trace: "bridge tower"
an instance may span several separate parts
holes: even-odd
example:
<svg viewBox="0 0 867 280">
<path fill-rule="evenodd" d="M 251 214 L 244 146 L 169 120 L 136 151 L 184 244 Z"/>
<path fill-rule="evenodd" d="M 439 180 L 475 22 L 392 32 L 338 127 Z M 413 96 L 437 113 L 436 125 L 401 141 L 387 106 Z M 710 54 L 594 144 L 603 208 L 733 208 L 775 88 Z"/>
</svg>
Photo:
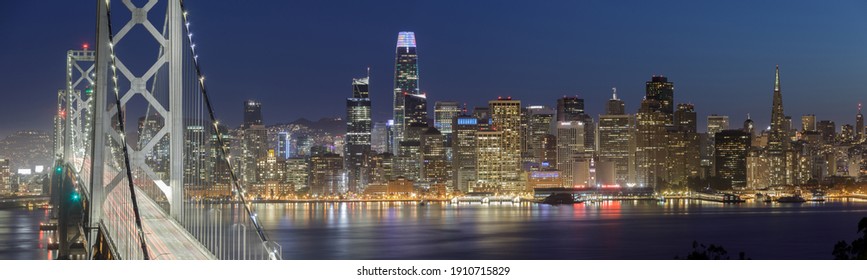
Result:
<svg viewBox="0 0 867 280">
<path fill-rule="evenodd" d="M 123 0 L 121 7 L 127 9 L 132 16 L 125 22 L 111 22 L 111 1 L 98 1 L 97 53 L 96 62 L 96 93 L 94 120 L 94 139 L 92 183 L 93 189 L 92 217 L 97 222 L 103 215 L 102 206 L 107 194 L 122 183 L 123 172 L 111 172 L 106 169 L 117 156 L 119 146 L 128 150 L 130 169 L 142 170 L 147 179 L 140 182 L 154 182 L 168 204 L 168 213 L 177 220 L 183 220 L 183 170 L 184 148 L 183 97 L 184 83 L 182 73 L 183 49 L 182 13 L 179 0 L 167 1 L 167 7 L 163 32 L 159 32 L 147 16 L 159 1 L 151 0 L 141 7 L 137 7 L 129 0 Z M 137 147 L 126 141 L 126 131 L 119 131 L 117 117 L 121 110 L 131 110 L 129 102 L 136 96 L 142 97 L 148 111 L 153 110 L 163 125 L 148 139 L 139 139 Z M 147 53 L 126 53 L 123 57 L 117 50 L 138 42 L 123 42 L 135 28 L 144 28 L 159 47 Z M 145 159 L 161 141 L 168 142 L 168 176 L 160 176 L 157 169 Z M 126 59 L 150 56 L 158 54 L 146 72 L 138 74 L 128 67 Z M 158 72 L 168 70 L 167 100 L 158 100 L 154 92 Z M 126 119 L 128 124 L 136 121 Z M 102 174 L 111 174 L 115 176 L 106 176 Z M 135 128 L 127 125 L 127 129 Z"/>
<path fill-rule="evenodd" d="M 90 136 L 92 112 L 92 93 L 95 75 L 94 71 L 95 51 L 89 49 L 89 45 L 85 43 L 81 50 L 68 50 L 66 60 L 66 87 L 58 91 L 58 110 L 55 125 L 55 159 L 70 162 L 78 162 L 77 168 L 81 168 L 81 162 L 88 151 Z M 65 150 L 64 147 L 72 147 Z"/>
<path fill-rule="evenodd" d="M 64 236 L 78 237 L 84 233 L 91 258 L 124 259 L 281 259 L 282 247 L 267 238 L 243 186 L 232 168 L 227 144 L 223 137 L 228 129 L 217 122 L 206 89 L 182 0 L 149 0 L 144 3 L 122 0 L 113 6 L 110 0 L 97 0 L 97 24 L 95 49 L 72 50 L 67 55 L 67 87 L 58 93 L 58 114 L 55 120 L 55 143 L 56 173 L 51 182 L 61 200 L 51 202 L 60 208 L 58 220 L 63 219 Z"/>
</svg>

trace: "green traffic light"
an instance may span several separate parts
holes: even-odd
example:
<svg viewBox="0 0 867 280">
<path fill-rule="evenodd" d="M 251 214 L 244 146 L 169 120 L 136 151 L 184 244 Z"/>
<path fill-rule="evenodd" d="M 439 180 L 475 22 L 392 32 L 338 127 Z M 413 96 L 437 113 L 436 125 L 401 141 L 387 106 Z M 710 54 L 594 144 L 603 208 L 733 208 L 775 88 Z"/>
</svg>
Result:
<svg viewBox="0 0 867 280">
<path fill-rule="evenodd" d="M 57 174 L 58 173 L 61 173 L 62 171 L 62 167 L 58 166 L 56 169 Z"/>
<path fill-rule="evenodd" d="M 80 199 L 80 195 L 77 193 L 73 193 L 71 199 L 72 197 L 72 201 L 78 201 Z"/>
</svg>

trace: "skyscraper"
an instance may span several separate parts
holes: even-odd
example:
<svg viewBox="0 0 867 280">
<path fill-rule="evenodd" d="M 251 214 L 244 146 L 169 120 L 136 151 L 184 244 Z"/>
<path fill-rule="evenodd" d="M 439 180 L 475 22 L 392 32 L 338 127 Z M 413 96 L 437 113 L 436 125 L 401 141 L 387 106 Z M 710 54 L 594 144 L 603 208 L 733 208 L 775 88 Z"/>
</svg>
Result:
<svg viewBox="0 0 867 280">
<path fill-rule="evenodd" d="M 861 105 L 859 102 L 858 107 L 858 113 L 856 114 L 855 137 L 855 142 L 857 143 L 861 142 L 864 138 L 864 129 L 865 131 L 864 122 L 864 117 L 861 112 Z"/>
<path fill-rule="evenodd" d="M 406 126 L 407 108 L 406 100 L 408 96 L 412 96 L 410 112 L 414 113 L 413 120 L 416 121 L 420 114 L 416 110 L 421 106 L 425 108 L 424 112 L 426 112 L 426 99 L 420 95 L 419 88 L 419 81 L 415 34 L 412 32 L 399 32 L 395 53 L 394 95 L 393 105 L 394 115 L 394 138 L 391 142 L 395 143 L 393 153 L 398 154 L 398 144 L 403 140 Z"/>
<path fill-rule="evenodd" d="M 296 191 L 300 190 L 308 187 L 308 182 L 309 164 L 307 160 L 303 158 L 290 158 L 286 160 L 286 183 L 290 186 Z"/>
<path fill-rule="evenodd" d="M 508 166 L 507 179 L 513 181 L 517 180 L 520 174 L 521 168 L 521 136 L 522 110 L 520 101 L 509 98 L 500 98 L 497 100 L 493 100 L 488 103 L 491 110 L 491 125 L 493 130 L 499 131 L 503 132 L 501 138 L 502 144 L 501 144 L 503 156 L 499 157 L 503 160 L 505 165 Z"/>
<path fill-rule="evenodd" d="M 722 178 L 731 180 L 733 188 L 744 188 L 747 184 L 747 158 L 749 151 L 751 140 L 748 133 L 740 129 L 725 130 L 715 134 L 715 164 L 717 167 L 717 175 Z"/>
<path fill-rule="evenodd" d="M 248 128 L 253 125 L 264 125 L 262 116 L 261 107 L 261 103 L 257 101 L 253 100 L 245 100 L 244 114 L 243 127 Z"/>
<path fill-rule="evenodd" d="M 696 130 L 696 113 L 693 104 L 678 104 L 677 109 L 674 114 L 674 126 L 669 126 L 668 137 L 667 175 L 666 180 L 669 187 L 676 188 L 683 188 L 687 187 L 688 178 L 699 176 L 701 156 L 700 149 L 700 140 L 699 135 Z"/>
<path fill-rule="evenodd" d="M 452 127 L 453 119 L 461 113 L 461 109 L 459 107 L 457 102 L 447 101 L 439 101 L 435 103 L 435 110 L 434 108 L 435 116 L 434 127 L 439 130 L 445 139 L 446 146 L 450 148 L 452 134 L 453 132 Z"/>
<path fill-rule="evenodd" d="M 405 102 L 404 117 L 404 140 L 406 137 L 406 130 L 413 126 L 428 126 L 427 101 L 425 92 L 417 95 L 408 95 L 404 96 Z"/>
<path fill-rule="evenodd" d="M 476 132 L 476 182 L 471 191 L 517 191 L 523 187 L 518 184 L 521 173 L 521 134 L 522 114 L 521 102 L 510 98 L 500 98 L 489 102 L 491 123 L 488 129 Z"/>
<path fill-rule="evenodd" d="M 777 65 L 775 73 L 775 78 L 772 109 L 770 132 L 768 143 L 768 149 L 771 151 L 781 151 L 785 149 L 787 142 L 786 137 L 788 133 L 787 128 L 785 125 L 785 116 L 783 108 L 782 98 L 780 86 L 779 68 Z"/>
<path fill-rule="evenodd" d="M 291 144 L 289 132 L 282 131 L 278 133 L 277 138 L 276 149 L 277 157 L 285 160 L 290 157 L 290 148 Z"/>
<path fill-rule="evenodd" d="M 606 115 L 625 115 L 625 104 L 622 100 L 618 99 L 616 94 L 618 89 L 612 87 L 612 98 L 608 101 L 606 109 Z"/>
<path fill-rule="evenodd" d="M 674 125 L 678 130 L 687 131 L 693 133 L 697 132 L 696 125 L 697 127 L 697 115 L 694 108 L 694 105 L 690 104 L 678 104 L 677 109 L 674 114 Z"/>
<path fill-rule="evenodd" d="M 786 185 L 787 181 L 788 175 L 786 156 L 790 146 L 789 129 L 791 128 L 786 126 L 787 122 L 783 107 L 780 84 L 779 67 L 777 66 L 775 72 L 775 77 L 773 99 L 771 118 L 771 125 L 769 133 L 767 149 L 770 162 L 770 186 Z"/>
<path fill-rule="evenodd" d="M 654 100 L 658 102 L 652 110 L 659 111 L 666 115 L 668 119 L 667 124 L 669 124 L 673 121 L 674 103 L 674 86 L 672 82 L 669 82 L 667 78 L 663 76 L 658 76 L 654 75 L 651 80 L 646 82 L 646 94 L 645 99 Z"/>
<path fill-rule="evenodd" d="M 702 150 L 702 159 L 707 161 L 710 173 L 714 175 L 714 149 L 715 151 L 714 144 L 715 134 L 724 130 L 729 129 L 729 116 L 713 114 L 707 117 L 707 123 L 706 134 L 704 134 L 706 145 L 703 146 L 704 150 Z"/>
<path fill-rule="evenodd" d="M 579 121 L 566 121 L 557 123 L 557 167 L 560 171 L 560 177 L 563 181 L 562 186 L 567 187 L 589 187 L 586 176 L 580 176 L 585 169 L 581 167 L 586 167 L 589 173 L 589 164 L 582 164 L 586 162 L 589 163 L 589 156 L 585 153 L 584 142 L 584 123 Z"/>
<path fill-rule="evenodd" d="M 834 121 L 827 120 L 823 120 L 818 122 L 817 129 L 819 132 L 824 143 L 827 144 L 833 144 L 836 139 L 836 125 Z"/>
<path fill-rule="evenodd" d="M 723 130 L 729 129 L 729 117 L 724 115 L 720 115 L 712 114 L 707 117 L 707 133 L 712 136 L 714 134 Z"/>
<path fill-rule="evenodd" d="M 808 115 L 804 115 L 801 117 L 802 123 L 802 132 L 815 131 L 816 131 L 816 116 L 812 114 L 806 114 Z"/>
<path fill-rule="evenodd" d="M 557 122 L 577 121 L 581 121 L 584 113 L 584 100 L 577 97 L 568 97 L 564 96 L 564 97 L 557 100 Z"/>
<path fill-rule="evenodd" d="M 483 131 L 478 131 L 475 133 L 476 174 L 476 181 L 469 190 L 472 192 L 495 192 L 500 191 L 505 183 L 511 180 L 515 171 L 505 150 L 503 138 L 504 138 L 504 131 L 488 130 Z"/>
<path fill-rule="evenodd" d="M 584 99 L 576 97 L 565 97 L 558 99 L 557 108 L 557 118 L 558 122 L 571 121 L 581 121 L 584 125 L 584 129 L 585 141 L 584 146 L 586 150 L 595 150 L 595 126 L 594 119 L 589 115 L 585 113 L 585 103 Z"/>
<path fill-rule="evenodd" d="M 754 135 L 755 131 L 755 126 L 753 121 L 750 117 L 748 113 L 747 116 L 747 117 L 743 124 L 743 130 L 748 133 L 751 137 Z"/>
<path fill-rule="evenodd" d="M 257 163 L 258 177 L 257 181 L 260 182 L 260 188 L 257 193 L 269 198 L 275 198 L 286 195 L 291 191 L 288 184 L 285 184 L 286 180 L 286 162 L 284 158 L 279 158 L 273 149 L 269 149 L 266 157 L 260 158 Z"/>
<path fill-rule="evenodd" d="M 388 148 L 388 143 L 389 127 L 386 122 L 375 122 L 372 127 L 371 134 L 371 150 L 376 153 L 392 152 L 392 150 Z"/>
<path fill-rule="evenodd" d="M 336 154 L 332 153 L 324 153 L 315 155 L 310 158 L 310 170 L 308 183 L 312 194 L 319 195 L 327 195 L 342 193 L 343 165 L 344 167 L 343 158 Z"/>
<path fill-rule="evenodd" d="M 452 163 L 454 183 L 453 187 L 463 192 L 467 192 L 471 183 L 476 180 L 476 133 L 478 130 L 478 119 L 472 115 L 462 114 L 455 118 L 452 125 L 453 133 L 453 154 Z"/>
<path fill-rule="evenodd" d="M 666 168 L 666 159 L 667 135 L 666 124 L 671 121 L 666 114 L 659 110 L 660 106 L 659 101 L 652 99 L 646 99 L 642 101 L 641 106 L 636 116 L 635 142 L 636 148 L 635 152 L 636 182 L 639 187 L 648 187 L 659 188 L 667 175 Z"/>
<path fill-rule="evenodd" d="M 526 111 L 527 127 L 522 141 L 525 147 L 524 152 L 527 158 L 535 164 L 541 164 L 542 161 L 539 156 L 543 155 L 539 151 L 542 147 L 542 141 L 545 136 L 549 134 L 554 115 L 554 111 L 550 108 L 545 106 L 528 106 Z"/>
<path fill-rule="evenodd" d="M 421 161 L 421 176 L 425 182 L 430 184 L 439 183 L 446 183 L 450 178 L 448 177 L 449 165 L 447 165 L 444 144 L 445 140 L 443 135 L 436 128 L 430 127 L 421 137 L 421 149 L 420 153 Z M 448 185 L 452 185 L 449 181 Z"/>
<path fill-rule="evenodd" d="M 598 145 L 597 149 L 600 162 L 611 162 L 614 166 L 614 177 L 617 184 L 625 187 L 627 183 L 631 182 L 633 176 L 630 176 L 631 167 L 634 162 L 634 154 L 631 148 L 631 143 L 633 138 L 634 120 L 632 116 L 625 114 L 625 105 L 623 101 L 618 99 L 616 95 L 616 89 L 614 87 L 612 97 L 608 102 L 605 116 L 600 114 L 597 131 Z"/>
<path fill-rule="evenodd" d="M 264 158 L 267 154 L 267 131 L 263 122 L 261 109 L 262 105 L 260 102 L 253 100 L 246 100 L 244 103 L 244 122 L 242 125 L 242 147 L 241 152 L 243 157 L 242 174 L 242 179 L 246 182 L 256 182 L 258 177 L 257 165 L 259 158 Z"/>
<path fill-rule="evenodd" d="M 0 193 L 11 193 L 11 177 L 12 173 L 9 159 L 0 159 Z"/>
<path fill-rule="evenodd" d="M 369 96 L 369 77 L 365 77 L 352 80 L 352 97 L 347 99 L 346 103 L 347 109 L 347 134 L 344 154 L 345 158 L 346 169 L 348 173 L 348 192 L 360 193 L 367 183 L 367 173 L 366 158 L 369 156 L 371 147 L 371 115 L 370 111 L 371 103 Z"/>
</svg>

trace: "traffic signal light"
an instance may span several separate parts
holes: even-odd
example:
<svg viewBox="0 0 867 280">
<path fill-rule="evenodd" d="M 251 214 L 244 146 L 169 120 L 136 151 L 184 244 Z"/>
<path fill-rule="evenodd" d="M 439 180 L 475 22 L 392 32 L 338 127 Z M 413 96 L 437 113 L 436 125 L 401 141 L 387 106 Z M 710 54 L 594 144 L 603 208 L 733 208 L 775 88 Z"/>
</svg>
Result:
<svg viewBox="0 0 867 280">
<path fill-rule="evenodd" d="M 71 200 L 75 202 L 79 201 L 80 197 L 79 193 L 75 192 L 73 192 L 71 196 Z"/>
<path fill-rule="evenodd" d="M 62 173 L 62 166 L 57 166 L 56 169 L 56 173 Z"/>
</svg>

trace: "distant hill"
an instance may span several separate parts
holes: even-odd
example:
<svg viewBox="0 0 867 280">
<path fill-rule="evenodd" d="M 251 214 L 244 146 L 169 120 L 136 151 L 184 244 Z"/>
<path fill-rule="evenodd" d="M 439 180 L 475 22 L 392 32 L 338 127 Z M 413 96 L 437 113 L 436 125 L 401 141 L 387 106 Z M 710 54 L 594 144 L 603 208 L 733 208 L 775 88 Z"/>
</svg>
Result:
<svg viewBox="0 0 867 280">
<path fill-rule="evenodd" d="M 47 167 L 53 165 L 53 147 L 51 134 L 39 131 L 19 131 L 0 140 L 0 158 L 9 159 L 10 161 L 12 170 L 16 170 L 22 168 L 33 168 L 37 165 L 42 165 Z"/>
<path fill-rule="evenodd" d="M 320 131 L 325 132 L 332 135 L 340 135 L 345 134 L 346 128 L 346 123 L 344 119 L 337 117 L 330 118 L 322 118 L 314 122 L 305 118 L 301 118 L 289 123 L 285 123 L 270 125 L 267 127 L 282 127 L 291 125 L 302 126 L 307 128 L 311 130 L 316 130 Z"/>
</svg>

